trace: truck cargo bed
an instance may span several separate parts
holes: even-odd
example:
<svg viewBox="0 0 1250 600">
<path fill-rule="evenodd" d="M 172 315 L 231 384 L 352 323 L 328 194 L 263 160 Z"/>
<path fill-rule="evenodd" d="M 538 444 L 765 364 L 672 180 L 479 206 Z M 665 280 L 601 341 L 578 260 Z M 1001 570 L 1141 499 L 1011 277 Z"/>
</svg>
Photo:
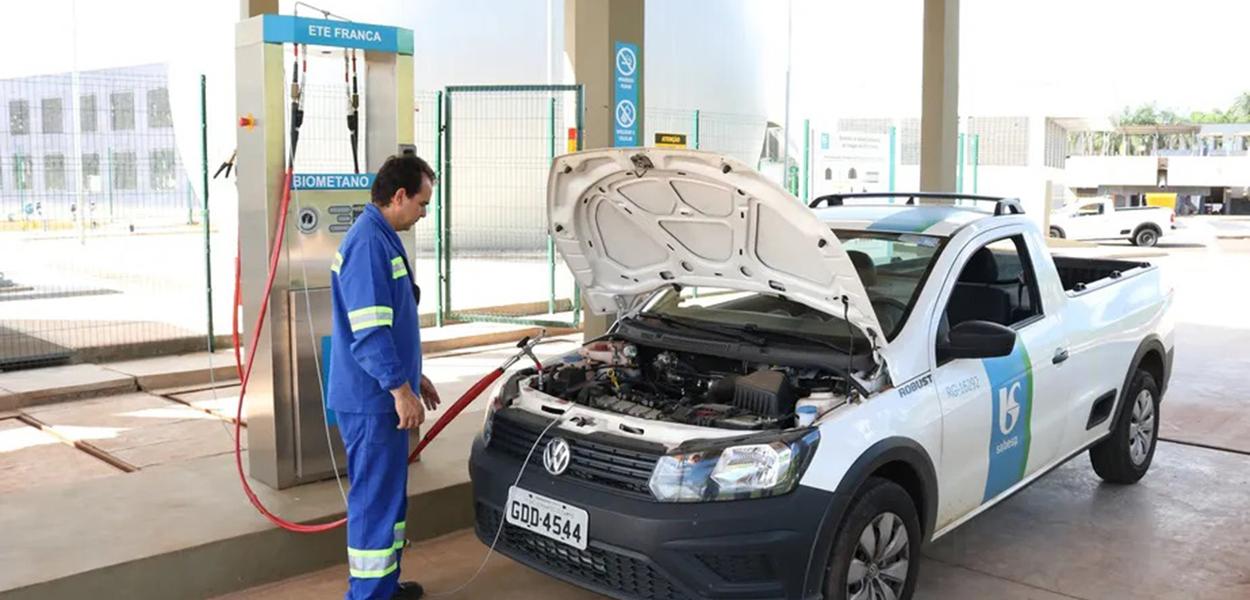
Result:
<svg viewBox="0 0 1250 600">
<path fill-rule="evenodd" d="M 1138 261 L 1058 256 L 1053 256 L 1064 290 L 1075 292 L 1084 291 L 1102 280 L 1113 280 L 1118 279 L 1132 271 L 1151 267 L 1150 263 Z"/>
</svg>

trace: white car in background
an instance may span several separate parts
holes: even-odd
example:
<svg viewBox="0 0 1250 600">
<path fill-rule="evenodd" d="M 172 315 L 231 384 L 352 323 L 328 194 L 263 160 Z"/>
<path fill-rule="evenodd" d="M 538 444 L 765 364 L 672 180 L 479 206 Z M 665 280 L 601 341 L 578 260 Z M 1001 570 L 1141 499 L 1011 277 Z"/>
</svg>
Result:
<svg viewBox="0 0 1250 600">
<path fill-rule="evenodd" d="M 1104 481 L 1131 484 L 1147 473 L 1157 440 L 1159 403 L 1166 390 L 1173 358 L 1172 292 L 1146 262 L 1052 257 L 1038 228 L 1012 199 L 995 199 L 993 212 L 946 205 L 955 195 L 894 194 L 920 204 L 841 205 L 883 194 L 838 195 L 819 198 L 810 209 L 749 166 L 710 152 L 645 149 L 593 150 L 556 158 L 548 182 L 550 231 L 593 312 L 619 316 L 610 333 L 543 367 L 517 371 L 495 390 L 470 458 L 478 539 L 532 568 L 621 600 L 910 599 L 916 587 L 922 545 L 944 535 L 1085 450 Z M 1034 552 L 1067 552 L 1059 545 Z"/>
<path fill-rule="evenodd" d="M 1151 206 L 1135 207 L 1116 207 L 1112 199 L 1103 197 L 1072 202 L 1051 213 L 1049 231 L 1050 237 L 1078 240 L 1101 240 L 1126 239 L 1136 246 L 1154 246 L 1163 235 L 1176 228 L 1174 211 L 1168 208 Z"/>
</svg>

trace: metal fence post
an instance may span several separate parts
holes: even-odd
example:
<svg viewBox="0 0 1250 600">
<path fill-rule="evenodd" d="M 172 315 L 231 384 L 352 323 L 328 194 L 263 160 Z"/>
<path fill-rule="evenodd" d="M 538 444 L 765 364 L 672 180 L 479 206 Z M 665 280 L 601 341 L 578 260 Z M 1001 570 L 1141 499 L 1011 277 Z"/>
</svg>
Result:
<svg viewBox="0 0 1250 600">
<path fill-rule="evenodd" d="M 974 134 L 972 137 L 972 193 L 978 193 L 979 171 L 979 134 Z"/>
<path fill-rule="evenodd" d="M 556 314 L 556 276 L 554 239 L 549 228 L 547 235 L 547 250 L 549 292 L 548 297 L 548 314 Z M 555 127 L 556 99 L 553 94 L 550 103 L 548 125 L 548 167 L 554 162 L 556 131 Z"/>
<path fill-rule="evenodd" d="M 443 305 L 440 309 L 446 315 L 450 312 L 451 300 L 451 248 L 452 242 L 450 225 L 452 212 L 452 169 L 451 165 L 453 149 L 452 95 L 449 89 L 445 97 L 445 112 L 443 119 L 444 142 L 442 179 L 443 185 L 442 222 L 442 267 Z"/>
<path fill-rule="evenodd" d="M 965 168 L 964 152 L 965 140 L 965 134 L 959 133 L 957 137 L 957 171 L 956 192 L 963 193 L 963 187 Z"/>
<path fill-rule="evenodd" d="M 583 148 L 584 138 L 583 134 L 584 120 L 584 85 L 578 84 L 576 94 L 576 100 L 575 117 L 577 134 L 576 145 L 576 149 L 580 152 Z M 581 292 L 579 284 L 574 279 L 574 286 L 572 302 L 572 321 L 575 328 L 580 328 L 581 324 Z"/>
<path fill-rule="evenodd" d="M 889 162 L 888 169 L 888 191 L 892 192 L 895 191 L 896 170 L 896 148 L 897 128 L 891 125 L 888 129 L 888 141 L 889 147 L 888 158 Z"/>
<path fill-rule="evenodd" d="M 213 317 L 213 305 L 211 255 L 211 238 L 209 196 L 209 170 L 207 154 L 208 150 L 206 116 L 207 112 L 206 103 L 206 76 L 201 73 L 200 80 L 201 136 L 201 170 L 203 193 L 202 217 L 204 229 L 204 246 L 207 312 L 208 348 L 210 352 L 215 352 L 215 333 Z"/>
<path fill-rule="evenodd" d="M 700 109 L 695 109 L 694 114 L 693 143 L 693 149 L 700 149 L 700 119 L 701 113 Z"/>
<path fill-rule="evenodd" d="M 434 211 L 434 255 L 436 275 L 436 299 L 435 326 L 440 327 L 444 326 L 445 304 L 443 281 L 445 274 L 443 270 L 443 249 L 442 245 L 443 217 L 441 206 L 441 188 L 445 180 L 445 174 L 440 174 L 439 185 L 435 186 L 433 203 Z M 435 141 L 435 156 L 434 163 L 442 169 L 443 119 L 443 93 L 440 89 L 436 94 Z"/>
<path fill-rule="evenodd" d="M 803 171 L 802 192 L 802 201 L 807 204 L 809 197 L 810 173 L 811 161 L 810 142 L 811 138 L 810 119 L 804 119 Z"/>
</svg>

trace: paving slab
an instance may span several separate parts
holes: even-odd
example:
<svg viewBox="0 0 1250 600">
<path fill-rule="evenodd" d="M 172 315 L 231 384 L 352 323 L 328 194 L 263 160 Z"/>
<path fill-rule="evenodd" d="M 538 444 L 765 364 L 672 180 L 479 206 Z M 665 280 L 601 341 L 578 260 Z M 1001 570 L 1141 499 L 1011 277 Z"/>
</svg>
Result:
<svg viewBox="0 0 1250 600">
<path fill-rule="evenodd" d="M 233 376 L 227 379 L 218 379 L 214 382 L 179 386 L 154 388 L 146 391 L 151 394 L 159 396 L 167 396 L 219 389 L 239 386 L 239 380 Z"/>
<path fill-rule="evenodd" d="M 226 439 L 224 432 L 229 425 L 220 419 L 188 407 L 172 403 L 170 407 L 163 407 L 150 412 L 155 417 L 139 417 L 142 418 L 155 419 L 137 427 L 123 429 L 113 436 L 91 440 L 94 445 L 110 453 L 172 442 L 189 440 L 210 441 L 208 437 L 202 437 L 204 432 L 214 432 L 217 438 Z M 59 431 L 60 426 L 54 424 L 53 429 Z"/>
<path fill-rule="evenodd" d="M 90 428 L 99 428 L 102 434 L 99 439 L 111 439 L 122 433 L 162 424 L 208 417 L 204 413 L 164 398 L 141 392 L 134 392 L 120 395 L 48 405 L 24 409 L 24 413 L 38 420 L 70 440 L 89 439 L 82 436 L 91 434 Z"/>
<path fill-rule="evenodd" d="M 0 387 L 10 393 L 6 396 L 0 396 L 0 408 L 5 410 L 84 397 L 123 393 L 137 389 L 135 379 L 131 376 L 90 364 L 78 364 L 65 366 L 5 372 L 0 373 Z"/>
<path fill-rule="evenodd" d="M 204 352 L 147 358 L 101 364 L 104 368 L 134 377 L 140 389 L 147 390 L 208 383 L 215 380 L 232 379 L 237 375 L 232 348 L 210 353 Z"/>
<path fill-rule="evenodd" d="M 153 428 L 149 435 L 132 440 L 136 445 L 123 448 L 105 448 L 109 453 L 126 462 L 141 469 L 195 459 L 232 453 L 234 449 L 233 426 L 221 420 L 210 417 L 208 420 L 188 421 Z"/>
<path fill-rule="evenodd" d="M 223 419 L 177 402 L 143 393 L 133 393 L 119 396 L 52 405 L 29 410 L 27 414 L 46 426 L 52 433 L 72 442 L 85 442 L 135 467 L 144 468 L 156 465 L 227 453 L 233 450 L 233 427 Z"/>
<path fill-rule="evenodd" d="M 62 442 L 57 437 L 15 419 L 0 420 L 0 505 L 5 505 L 8 493 L 33 489 L 55 484 L 72 484 L 109 476 L 125 474 L 124 472 Z"/>
<path fill-rule="evenodd" d="M 213 389 L 171 393 L 163 394 L 199 410 L 206 411 L 221 418 L 233 423 L 237 413 L 239 386 L 233 385 Z M 243 422 L 247 422 L 246 413 L 244 413 Z"/>
</svg>

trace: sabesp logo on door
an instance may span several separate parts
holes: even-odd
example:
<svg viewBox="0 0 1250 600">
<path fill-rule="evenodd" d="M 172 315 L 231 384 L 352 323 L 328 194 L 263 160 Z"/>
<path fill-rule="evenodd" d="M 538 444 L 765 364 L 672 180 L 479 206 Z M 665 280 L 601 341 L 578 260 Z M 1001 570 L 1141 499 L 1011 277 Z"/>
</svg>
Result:
<svg viewBox="0 0 1250 600">
<path fill-rule="evenodd" d="M 987 359 L 983 361 L 990 385 L 992 406 L 988 454 L 989 462 L 984 495 L 985 500 L 991 499 L 1021 481 L 1027 467 L 1031 434 L 1030 425 L 1033 385 L 1030 359 L 1022 341 L 1018 339 L 1012 353 L 1006 356 Z"/>
<path fill-rule="evenodd" d="M 1018 381 L 1011 385 L 1010 389 L 1004 388 L 999 390 L 998 409 L 998 425 L 1000 433 L 1004 436 L 1010 436 L 1012 432 L 1019 420 L 1020 410 L 1019 404 L 1016 400 L 1016 395 L 1022 384 Z M 1019 442 L 1019 436 L 1011 436 L 1006 439 L 995 448 L 996 452 L 1000 454 L 1007 449 L 1017 446 Z"/>
</svg>

